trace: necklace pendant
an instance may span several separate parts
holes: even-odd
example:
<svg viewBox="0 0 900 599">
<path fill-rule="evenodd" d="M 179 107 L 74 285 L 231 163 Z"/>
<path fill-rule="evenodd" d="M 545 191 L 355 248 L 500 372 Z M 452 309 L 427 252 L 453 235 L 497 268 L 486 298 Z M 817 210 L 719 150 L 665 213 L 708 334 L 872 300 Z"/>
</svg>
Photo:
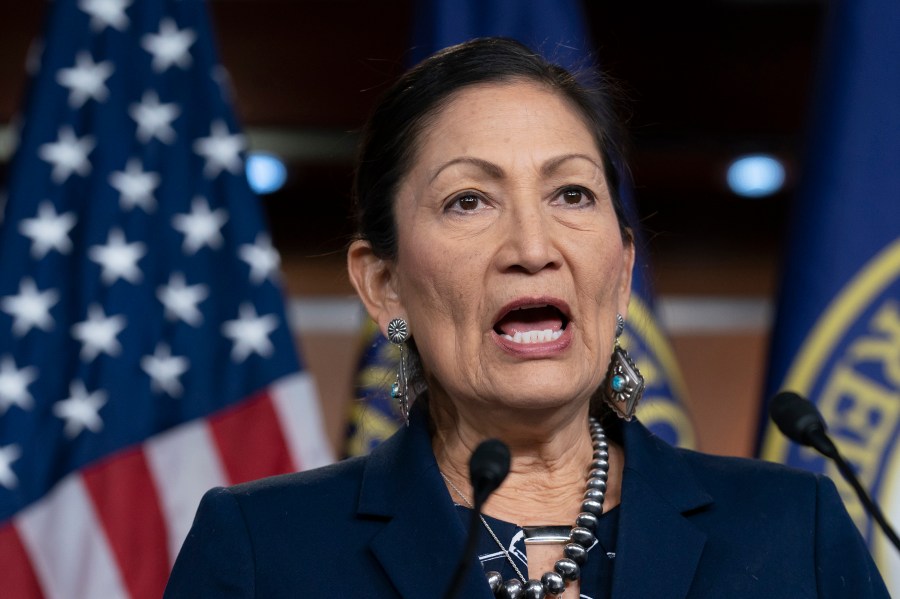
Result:
<svg viewBox="0 0 900 599">
<path fill-rule="evenodd" d="M 524 542 L 526 545 L 559 544 L 567 542 L 570 538 L 571 528 L 567 526 L 552 526 L 547 525 L 543 526 L 523 526 L 522 528 L 524 535 Z"/>
</svg>

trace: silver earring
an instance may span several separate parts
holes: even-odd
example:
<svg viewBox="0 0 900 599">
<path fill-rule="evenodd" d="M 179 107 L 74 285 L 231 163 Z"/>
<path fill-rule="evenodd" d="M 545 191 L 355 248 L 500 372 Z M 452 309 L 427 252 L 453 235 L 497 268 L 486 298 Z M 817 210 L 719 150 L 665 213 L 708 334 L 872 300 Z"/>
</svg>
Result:
<svg viewBox="0 0 900 599">
<path fill-rule="evenodd" d="M 645 387 L 644 379 L 625 349 L 619 345 L 619 338 L 624 330 L 624 319 L 621 314 L 617 314 L 616 334 L 615 345 L 608 369 L 603 389 L 603 397 L 606 402 L 620 418 L 631 420 L 634 414 Z"/>
<path fill-rule="evenodd" d="M 391 397 L 397 402 L 400 413 L 406 425 L 409 426 L 409 407 L 407 361 L 407 353 L 406 342 L 410 336 L 407 323 L 403 318 L 395 318 L 388 323 L 387 334 L 389 341 L 398 347 L 400 354 L 400 358 L 397 376 L 391 388 Z"/>
</svg>

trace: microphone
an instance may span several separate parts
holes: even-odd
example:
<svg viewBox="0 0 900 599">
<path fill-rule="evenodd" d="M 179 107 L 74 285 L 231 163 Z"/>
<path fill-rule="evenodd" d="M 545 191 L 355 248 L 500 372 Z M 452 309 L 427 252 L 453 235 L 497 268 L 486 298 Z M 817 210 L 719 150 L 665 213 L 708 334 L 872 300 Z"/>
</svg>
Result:
<svg viewBox="0 0 900 599">
<path fill-rule="evenodd" d="M 827 457 L 834 459 L 838 454 L 837 448 L 826 434 L 826 423 L 814 405 L 793 391 L 782 391 L 773 398 L 770 407 L 770 416 L 782 433 L 793 441 L 799 444 L 812 447 Z"/>
<path fill-rule="evenodd" d="M 500 485 L 505 479 L 508 474 L 510 466 L 510 454 L 509 449 L 502 441 L 495 439 L 488 439 L 477 446 L 472 455 L 469 462 L 469 468 L 470 480 L 473 491 L 473 502 L 476 511 L 479 511 L 486 500 Z"/>
<path fill-rule="evenodd" d="M 827 434 L 825 421 L 813 403 L 791 391 L 781 391 L 773 398 L 769 409 L 771 418 L 784 435 L 796 443 L 814 448 L 826 457 L 833 460 L 842 476 L 853 488 L 867 512 L 871 515 L 897 550 L 900 551 L 900 539 L 887 521 L 879 507 L 870 497 L 859 481 L 853 469 L 840 454 L 836 446 Z"/>
<path fill-rule="evenodd" d="M 486 500 L 502 483 L 508 474 L 510 466 L 510 452 L 506 444 L 497 439 L 489 439 L 480 443 L 473 452 L 469 462 L 469 477 L 473 492 L 472 511 L 465 548 L 443 599 L 453 599 L 458 593 L 468 570 L 476 549 L 481 510 Z"/>
</svg>

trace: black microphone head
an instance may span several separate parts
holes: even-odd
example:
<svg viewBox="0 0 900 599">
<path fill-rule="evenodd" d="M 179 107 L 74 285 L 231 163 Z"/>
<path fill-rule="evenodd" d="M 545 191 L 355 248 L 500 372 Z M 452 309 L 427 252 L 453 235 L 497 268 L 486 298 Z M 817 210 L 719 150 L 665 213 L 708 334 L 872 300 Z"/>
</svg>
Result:
<svg viewBox="0 0 900 599">
<path fill-rule="evenodd" d="M 811 402 L 792 391 L 781 391 L 773 398 L 770 404 L 770 417 L 785 436 L 797 443 L 808 446 L 813 446 L 811 435 L 825 432 L 826 428 L 825 422 L 815 406 Z"/>
<path fill-rule="evenodd" d="M 470 481 L 473 491 L 473 502 L 478 509 L 491 493 L 498 488 L 508 474 L 510 466 L 510 453 L 506 444 L 497 439 L 489 439 L 480 443 L 473 452 L 469 464 Z"/>
</svg>

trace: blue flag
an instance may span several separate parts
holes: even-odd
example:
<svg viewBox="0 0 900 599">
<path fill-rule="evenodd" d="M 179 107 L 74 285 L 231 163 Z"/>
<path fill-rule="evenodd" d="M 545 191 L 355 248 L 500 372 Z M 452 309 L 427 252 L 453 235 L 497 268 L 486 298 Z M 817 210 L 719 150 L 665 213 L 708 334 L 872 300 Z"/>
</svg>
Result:
<svg viewBox="0 0 900 599">
<path fill-rule="evenodd" d="M 815 402 L 829 423 L 831 433 L 843 455 L 853 464 L 862 482 L 884 507 L 889 520 L 900 523 L 900 466 L 897 441 L 900 426 L 900 144 L 900 4 L 893 0 L 855 0 L 836 3 L 822 65 L 824 69 L 804 175 L 794 209 L 784 281 L 773 339 L 768 389 L 769 396 L 781 389 L 791 389 Z M 889 589 L 900 595 L 900 561 L 865 514 L 854 493 L 824 458 L 790 443 L 771 424 L 764 429 L 761 457 L 828 474 L 837 482 L 847 508 L 868 541 Z"/>
<path fill-rule="evenodd" d="M 0 553 L 3 557 L 2 595 L 20 597 L 159 597 L 202 493 L 210 487 L 323 463 L 331 457 L 321 430 L 313 384 L 300 366 L 286 318 L 277 277 L 279 260 L 266 231 L 262 211 L 244 176 L 245 145 L 228 98 L 226 74 L 216 58 L 205 2 L 152 0 L 108 2 L 59 0 L 50 5 L 44 40 L 32 51 L 30 86 L 0 221 Z"/>
<path fill-rule="evenodd" d="M 476 37 L 502 36 L 516 39 L 540 53 L 548 60 L 576 73 L 593 66 L 592 47 L 581 4 L 578 0 L 501 0 L 479 1 L 422 0 L 416 3 L 413 56 L 418 61 L 441 49 Z M 637 412 L 641 421 L 670 443 L 688 447 L 695 446 L 694 428 L 684 406 L 685 390 L 673 351 L 655 316 L 646 258 L 641 252 L 640 231 L 635 231 L 638 250 L 628 321 L 621 341 L 646 379 L 644 398 Z M 397 418 L 390 402 L 390 391 L 398 353 L 373 325 L 365 331 L 366 346 L 357 381 L 357 395 L 363 401 L 352 406 L 347 451 L 350 455 L 363 453 L 388 436 L 397 427 Z M 630 184 L 623 171 L 620 190 L 627 213 L 635 212 Z"/>
</svg>

